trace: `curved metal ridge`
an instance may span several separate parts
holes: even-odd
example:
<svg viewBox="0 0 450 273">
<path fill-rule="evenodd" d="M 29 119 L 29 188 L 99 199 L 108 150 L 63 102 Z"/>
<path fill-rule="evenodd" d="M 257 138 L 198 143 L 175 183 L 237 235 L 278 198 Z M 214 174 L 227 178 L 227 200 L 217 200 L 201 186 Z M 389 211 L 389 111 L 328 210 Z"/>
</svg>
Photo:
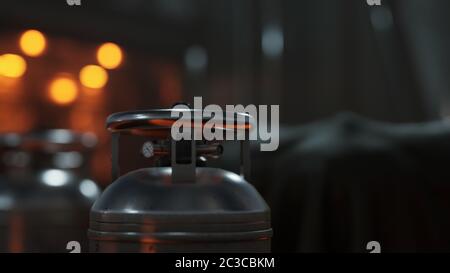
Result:
<svg viewBox="0 0 450 273">
<path fill-rule="evenodd" d="M 12 133 L 2 134 L 0 136 L 0 146 L 20 147 L 24 149 L 44 149 L 51 147 L 54 149 L 69 149 L 79 147 L 80 149 L 87 148 L 93 148 L 97 143 L 97 138 L 93 133 L 85 132 L 78 132 L 66 129 L 48 129 L 46 130 L 33 131 L 21 134 Z"/>
<path fill-rule="evenodd" d="M 202 123 L 202 125 L 209 121 L 213 115 L 203 115 L 204 111 L 196 109 L 157 109 L 155 110 L 149 110 L 131 111 L 115 113 L 111 115 L 107 118 L 106 125 L 107 129 L 113 132 L 140 130 L 170 129 L 174 122 L 180 119 L 178 116 L 173 117 L 171 112 L 191 112 L 191 121 L 185 121 L 192 124 L 192 127 L 196 127 L 195 119 L 199 113 Z M 223 116 L 221 119 L 224 125 L 223 128 L 218 128 L 216 129 L 229 130 L 248 130 L 252 129 L 253 119 L 248 113 L 230 112 L 223 112 Z M 240 119 L 235 117 L 243 117 Z"/>
</svg>

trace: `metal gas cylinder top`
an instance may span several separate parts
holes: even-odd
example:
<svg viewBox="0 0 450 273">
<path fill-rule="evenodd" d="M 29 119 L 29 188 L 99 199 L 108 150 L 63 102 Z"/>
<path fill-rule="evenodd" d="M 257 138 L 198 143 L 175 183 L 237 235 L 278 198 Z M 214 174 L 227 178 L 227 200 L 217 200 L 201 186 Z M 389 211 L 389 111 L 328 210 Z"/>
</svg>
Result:
<svg viewBox="0 0 450 273">
<path fill-rule="evenodd" d="M 97 137 L 93 133 L 85 132 L 77 132 L 65 129 L 52 129 L 48 130 L 34 131 L 24 135 L 22 140 L 23 144 L 23 149 L 28 150 L 35 150 L 55 152 L 56 151 L 77 151 L 82 150 L 86 151 L 94 148 L 97 143 Z"/>
<path fill-rule="evenodd" d="M 197 118 L 201 125 L 211 119 L 211 115 L 215 115 L 210 112 L 197 109 L 155 109 L 153 110 L 146 110 L 122 112 L 112 114 L 107 119 L 106 124 L 108 129 L 112 132 L 117 132 L 129 134 L 152 136 L 160 136 L 163 138 L 167 138 L 167 132 L 170 132 L 170 129 L 174 122 L 178 120 L 178 116 L 188 112 L 192 115 L 193 119 L 192 126 L 196 127 L 195 120 Z M 223 123 L 224 127 L 215 127 L 219 130 L 249 130 L 252 128 L 253 118 L 249 115 L 245 113 L 231 112 L 223 112 L 223 115 L 219 117 L 214 117 Z M 176 116 L 172 116 L 173 112 Z"/>
<path fill-rule="evenodd" d="M 0 200 L 0 252 L 66 252 L 66 246 L 68 241 L 76 241 L 87 248 L 87 241 L 86 230 L 88 226 L 89 210 L 100 193 L 100 189 L 95 182 L 90 179 L 89 164 L 89 155 L 96 143 L 96 137 L 91 133 L 79 133 L 64 129 L 53 129 L 17 134 L 8 133 L 0 136 Z M 11 234 L 16 234 L 15 244 L 10 244 L 8 238 L 13 238 Z"/>
<path fill-rule="evenodd" d="M 113 133 L 113 182 L 103 193 L 91 209 L 90 228 L 89 232 L 91 240 L 95 241 L 95 248 L 101 250 L 104 242 L 133 242 L 137 244 L 167 240 L 178 242 L 187 240 L 208 242 L 243 241 L 261 242 L 271 237 L 270 211 L 266 203 L 252 185 L 247 182 L 243 176 L 219 168 L 197 167 L 195 159 L 200 147 L 210 142 L 204 140 L 200 144 L 194 140 L 175 141 L 170 134 L 171 125 L 178 119 L 171 116 L 172 109 L 124 112 L 111 115 L 107 120 L 107 127 Z M 121 133 L 145 136 L 154 139 L 167 141 L 171 163 L 169 167 L 154 167 L 135 170 L 120 176 L 114 169 L 118 162 L 118 137 Z M 217 129 L 222 130 L 251 130 L 251 116 L 241 113 L 225 113 L 221 120 L 230 125 Z M 248 140 L 241 142 L 242 152 L 248 154 Z M 202 125 L 211 118 L 203 116 L 200 120 Z M 246 156 L 241 156 L 241 163 L 245 163 Z M 186 124 L 195 125 L 193 119 Z M 187 110 L 193 113 L 200 110 Z M 268 249 L 266 244 L 264 250 Z M 183 160 L 179 161 L 180 156 Z"/>
<path fill-rule="evenodd" d="M 97 140 L 96 136 L 90 133 L 80 133 L 64 129 L 52 129 L 50 130 L 35 131 L 21 134 L 11 133 L 0 135 L 0 169 L 5 179 L 5 183 L 10 191 L 14 192 L 14 200 L 20 200 L 17 206 L 35 209 L 44 206 L 62 207 L 67 206 L 77 206 L 81 204 L 90 207 L 100 192 L 99 188 L 89 177 L 87 152 L 93 149 Z"/>
</svg>

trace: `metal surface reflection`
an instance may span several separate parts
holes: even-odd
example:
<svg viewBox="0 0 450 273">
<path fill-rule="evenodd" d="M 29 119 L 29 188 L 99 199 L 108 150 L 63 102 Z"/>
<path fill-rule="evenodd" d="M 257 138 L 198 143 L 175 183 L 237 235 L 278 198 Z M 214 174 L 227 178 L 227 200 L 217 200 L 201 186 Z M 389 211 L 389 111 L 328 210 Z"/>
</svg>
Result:
<svg viewBox="0 0 450 273">
<path fill-rule="evenodd" d="M 89 179 L 89 171 L 87 167 L 90 151 L 94 147 L 96 140 L 92 134 L 77 133 L 67 130 L 49 130 L 19 135 L 4 134 L 0 136 L 0 155 L 2 159 L 0 163 L 0 252 L 67 252 L 66 245 L 70 240 L 80 242 L 82 250 L 87 247 L 86 236 L 89 209 L 100 193 L 99 188 L 95 182 Z"/>
</svg>

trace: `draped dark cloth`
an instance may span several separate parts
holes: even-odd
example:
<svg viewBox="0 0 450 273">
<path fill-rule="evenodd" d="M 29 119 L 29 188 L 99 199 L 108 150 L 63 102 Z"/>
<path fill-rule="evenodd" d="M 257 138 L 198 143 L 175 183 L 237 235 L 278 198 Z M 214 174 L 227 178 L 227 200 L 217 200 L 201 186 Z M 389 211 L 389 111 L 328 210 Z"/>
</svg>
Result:
<svg viewBox="0 0 450 273">
<path fill-rule="evenodd" d="M 450 125 L 444 122 L 399 125 L 371 121 L 352 114 L 344 113 L 330 119 L 305 126 L 283 130 L 280 149 L 273 153 L 254 151 L 253 182 L 266 198 L 272 210 L 272 218 L 274 231 L 273 250 L 286 252 L 367 252 L 366 245 L 369 241 L 379 241 L 383 252 L 450 251 L 450 165 Z"/>
</svg>

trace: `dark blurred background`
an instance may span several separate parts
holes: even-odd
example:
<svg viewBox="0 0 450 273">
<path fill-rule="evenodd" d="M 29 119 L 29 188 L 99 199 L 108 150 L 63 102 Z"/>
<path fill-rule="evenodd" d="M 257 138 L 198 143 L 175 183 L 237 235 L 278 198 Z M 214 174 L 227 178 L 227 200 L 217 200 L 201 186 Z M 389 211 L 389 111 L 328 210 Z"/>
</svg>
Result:
<svg viewBox="0 0 450 273">
<path fill-rule="evenodd" d="M 447 29 L 450 4 L 444 0 L 411 0 L 383 1 L 382 6 L 370 6 L 363 0 L 270 1 L 266 0 L 233 1 L 177 0 L 134 0 L 82 1 L 80 6 L 70 6 L 64 1 L 47 0 L 33 1 L 3 1 L 0 19 L 0 54 L 22 54 L 27 64 L 26 73 L 15 79 L 1 78 L 0 115 L 0 131 L 24 131 L 32 128 L 57 127 L 93 131 L 99 135 L 103 144 L 107 140 L 103 122 L 109 113 L 126 110 L 166 107 L 179 100 L 191 101 L 194 95 L 203 97 L 204 103 L 229 104 L 280 104 L 282 123 L 296 125 L 326 117 L 343 110 L 352 111 L 379 120 L 402 122 L 424 121 L 444 117 L 448 111 L 449 61 L 450 36 Z M 97 64 L 96 49 L 105 42 L 114 42 L 123 50 L 123 61 L 117 69 L 107 71 L 109 80 L 98 90 L 87 89 L 78 81 L 78 73 L 84 65 Z M 60 73 L 67 73 L 74 78 L 79 92 L 75 98 L 62 106 L 48 98 L 48 85 Z M 27 57 L 21 50 L 19 44 L 20 34 L 29 29 L 36 29 L 44 34 L 47 42 L 45 51 L 37 57 Z M 107 183 L 107 147 L 101 147 L 96 162 L 96 174 L 103 183 Z"/>
<path fill-rule="evenodd" d="M 374 120 L 397 123 L 423 122 L 445 119 L 450 113 L 450 36 L 447 28 L 450 23 L 450 2 L 446 0 L 382 0 L 382 6 L 369 6 L 365 0 L 214 0 L 81 0 L 81 6 L 71 6 L 64 0 L 15 1 L 2 1 L 0 12 L 0 113 L 0 132 L 23 132 L 35 129 L 62 128 L 93 132 L 100 138 L 92 163 L 95 178 L 103 187 L 110 183 L 110 158 L 109 136 L 104 126 L 105 117 L 114 112 L 130 110 L 168 107 L 177 101 L 191 102 L 194 96 L 202 96 L 205 104 L 280 104 L 280 123 L 284 128 L 306 124 L 330 117 L 342 111 L 352 112 Z M 31 57 L 20 44 L 21 37 L 29 29 L 38 30 L 45 38 L 45 49 Z M 106 61 L 117 62 L 113 67 L 102 66 L 97 54 L 100 46 L 111 41 L 121 50 L 106 54 Z M 84 81 L 78 76 L 85 65 L 96 65 Z M 53 84 L 62 77 L 66 80 L 58 86 Z"/>
</svg>

